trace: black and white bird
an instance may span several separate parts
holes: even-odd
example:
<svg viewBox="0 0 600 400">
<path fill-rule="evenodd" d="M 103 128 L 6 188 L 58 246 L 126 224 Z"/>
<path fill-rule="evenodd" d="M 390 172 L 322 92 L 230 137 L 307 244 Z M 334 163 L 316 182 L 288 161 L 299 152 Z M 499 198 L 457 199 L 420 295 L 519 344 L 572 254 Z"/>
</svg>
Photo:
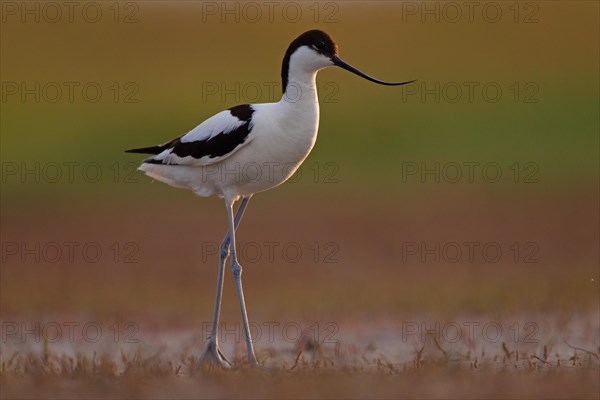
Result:
<svg viewBox="0 0 600 400">
<path fill-rule="evenodd" d="M 246 104 L 236 106 L 212 116 L 184 135 L 158 146 L 126 150 L 130 153 L 154 154 L 143 161 L 139 169 L 151 177 L 175 187 L 189 189 L 198 195 L 204 197 L 216 195 L 224 198 L 228 217 L 228 231 L 221 245 L 216 298 L 211 332 L 202 360 L 211 361 L 225 368 L 233 367 L 219 349 L 218 330 L 225 262 L 229 255 L 243 321 L 249 364 L 258 365 L 251 339 L 241 280 L 242 269 L 236 257 L 235 232 L 249 201 L 253 194 L 278 186 L 290 178 L 306 158 L 315 144 L 319 121 L 319 108 L 316 83 L 316 75 L 319 70 L 332 66 L 338 66 L 376 83 L 384 85 L 402 85 L 413 82 L 384 82 L 368 76 L 340 59 L 338 55 L 338 46 L 328 34 L 319 30 L 311 30 L 302 34 L 290 43 L 283 59 L 281 74 L 283 91 L 282 99 L 276 103 Z M 241 199 L 240 203 L 234 215 L 234 203 Z"/>
</svg>

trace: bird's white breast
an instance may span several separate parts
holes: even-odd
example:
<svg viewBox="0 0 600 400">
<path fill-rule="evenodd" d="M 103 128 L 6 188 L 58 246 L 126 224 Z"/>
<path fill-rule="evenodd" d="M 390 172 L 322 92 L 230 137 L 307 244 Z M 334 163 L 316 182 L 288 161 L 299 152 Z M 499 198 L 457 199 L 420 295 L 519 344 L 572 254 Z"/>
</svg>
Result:
<svg viewBox="0 0 600 400">
<path fill-rule="evenodd" d="M 245 147 L 228 159 L 223 161 L 221 167 L 239 171 L 239 183 L 231 182 L 240 194 L 250 194 L 269 189 L 284 182 L 292 176 L 311 151 L 316 141 L 319 119 L 319 109 L 315 91 L 314 100 L 310 102 L 290 103 L 283 98 L 281 102 L 254 105 L 252 143 Z"/>
</svg>

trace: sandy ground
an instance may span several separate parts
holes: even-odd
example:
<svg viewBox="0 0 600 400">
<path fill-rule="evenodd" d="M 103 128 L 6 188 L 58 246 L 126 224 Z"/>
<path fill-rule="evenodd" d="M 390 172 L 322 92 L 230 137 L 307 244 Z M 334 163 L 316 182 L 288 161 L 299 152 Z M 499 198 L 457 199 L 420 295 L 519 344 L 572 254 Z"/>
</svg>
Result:
<svg viewBox="0 0 600 400">
<path fill-rule="evenodd" d="M 351 321 L 267 321 L 252 324 L 256 352 L 266 370 L 255 370 L 244 366 L 245 348 L 239 323 L 221 323 L 221 348 L 236 364 L 236 370 L 226 371 L 202 368 L 198 363 L 205 341 L 208 326 L 191 326 L 182 321 L 170 328 L 160 323 L 116 323 L 110 326 L 80 317 L 62 321 L 56 319 L 38 322 L 20 320 L 2 321 L 3 337 L 1 350 L 3 398 L 79 398 L 146 396 L 154 398 L 231 396 L 240 397 L 418 397 L 512 397 L 597 398 L 600 347 L 597 313 L 581 313 L 558 319 L 555 315 L 517 316 L 493 319 L 472 316 L 443 320 L 411 318 L 401 321 L 395 319 Z M 415 388 L 410 382 L 432 381 Z"/>
</svg>

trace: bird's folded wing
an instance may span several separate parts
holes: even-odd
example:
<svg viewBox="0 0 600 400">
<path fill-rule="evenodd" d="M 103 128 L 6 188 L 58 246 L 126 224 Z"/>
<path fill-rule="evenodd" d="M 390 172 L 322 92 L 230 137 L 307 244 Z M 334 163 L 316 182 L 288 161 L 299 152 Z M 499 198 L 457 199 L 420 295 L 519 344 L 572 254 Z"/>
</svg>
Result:
<svg viewBox="0 0 600 400">
<path fill-rule="evenodd" d="M 141 152 L 153 149 L 156 155 L 146 159 L 145 163 L 169 165 L 200 166 L 212 164 L 222 160 L 234 153 L 252 140 L 251 132 L 253 127 L 252 120 L 252 115 L 254 111 L 250 105 L 241 105 L 221 112 L 211 117 L 184 135 L 162 145 L 151 148 L 133 150 L 130 152 Z"/>
</svg>

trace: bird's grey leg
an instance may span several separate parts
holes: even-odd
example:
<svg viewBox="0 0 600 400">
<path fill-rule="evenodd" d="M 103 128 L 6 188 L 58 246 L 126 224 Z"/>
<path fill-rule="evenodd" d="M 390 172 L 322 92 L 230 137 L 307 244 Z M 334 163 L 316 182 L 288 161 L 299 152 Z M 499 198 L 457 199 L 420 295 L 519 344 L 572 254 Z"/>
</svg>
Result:
<svg viewBox="0 0 600 400">
<path fill-rule="evenodd" d="M 246 309 L 243 293 L 241 280 L 242 268 L 237 259 L 236 252 L 235 230 L 234 228 L 235 224 L 233 212 L 233 202 L 226 198 L 226 204 L 228 215 L 230 230 L 229 228 L 230 235 L 231 247 L 231 268 L 233 273 L 234 281 L 237 291 L 241 312 L 243 322 L 247 348 L 248 360 L 250 364 L 257 366 L 258 364 L 254 351 L 251 338 L 248 319 Z"/>
<path fill-rule="evenodd" d="M 221 302 L 224 278 L 224 268 L 226 259 L 229 254 L 230 235 L 229 228 L 226 235 L 220 246 L 220 256 L 218 274 L 216 295 L 212 325 L 207 347 L 202 358 L 205 360 L 209 358 L 213 361 L 222 366 L 227 368 L 232 366 L 232 365 L 221 352 L 218 345 L 218 328 Z M 236 212 L 235 219 L 235 226 L 236 230 L 243 215 L 251 195 L 243 198 Z"/>
</svg>

